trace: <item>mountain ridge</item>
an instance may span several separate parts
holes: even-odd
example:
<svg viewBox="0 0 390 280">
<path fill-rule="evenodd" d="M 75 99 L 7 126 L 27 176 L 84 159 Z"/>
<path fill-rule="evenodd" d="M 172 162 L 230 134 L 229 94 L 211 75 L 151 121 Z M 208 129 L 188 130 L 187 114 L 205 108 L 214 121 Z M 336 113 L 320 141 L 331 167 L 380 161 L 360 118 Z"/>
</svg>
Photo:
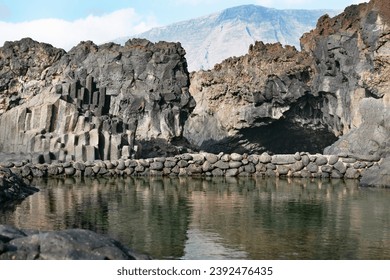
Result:
<svg viewBox="0 0 390 280">
<path fill-rule="evenodd" d="M 262 41 L 266 43 L 274 43 L 279 42 L 285 45 L 292 45 L 299 49 L 300 47 L 299 39 L 303 33 L 307 32 L 315 28 L 318 18 L 325 14 L 335 15 L 338 12 L 334 10 L 281 10 L 255 5 L 242 5 L 223 10 L 219 12 L 193 19 L 182 21 L 165 26 L 154 28 L 146 32 L 132 36 L 115 39 L 114 42 L 124 44 L 129 38 L 144 38 L 153 42 L 162 41 L 167 41 L 180 42 L 187 53 L 186 57 L 189 71 L 205 70 L 210 69 L 227 58 L 246 54 L 250 45 L 258 41 Z"/>
</svg>

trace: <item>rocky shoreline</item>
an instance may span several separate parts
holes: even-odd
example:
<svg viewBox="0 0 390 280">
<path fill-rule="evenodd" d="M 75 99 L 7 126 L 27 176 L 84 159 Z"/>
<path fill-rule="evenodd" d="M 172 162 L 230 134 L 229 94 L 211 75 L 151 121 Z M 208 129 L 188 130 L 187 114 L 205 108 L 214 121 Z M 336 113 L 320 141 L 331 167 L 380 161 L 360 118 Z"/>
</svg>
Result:
<svg viewBox="0 0 390 280">
<path fill-rule="evenodd" d="M 0 207 L 3 209 L 12 207 L 16 203 L 24 199 L 28 196 L 40 190 L 36 189 L 38 188 L 33 187 L 27 182 L 24 181 L 21 177 L 16 175 L 9 169 L 0 167 Z"/>
<path fill-rule="evenodd" d="M 265 153 L 258 155 L 251 155 L 234 153 L 230 154 L 224 153 L 215 154 L 204 152 L 182 154 L 170 157 L 159 157 L 144 159 L 127 159 L 99 161 L 75 161 L 62 163 L 57 161 L 42 163 L 32 163 L 28 160 L 0 163 L 1 167 L 18 176 L 28 179 L 43 177 L 97 177 L 106 176 L 110 177 L 121 176 L 203 176 L 248 177 L 252 176 L 263 177 L 285 177 L 308 178 L 331 178 L 360 179 L 367 169 L 380 169 L 381 158 L 374 156 L 363 156 L 343 154 L 334 155 L 311 154 L 304 152 L 292 154 L 272 155 Z"/>
</svg>

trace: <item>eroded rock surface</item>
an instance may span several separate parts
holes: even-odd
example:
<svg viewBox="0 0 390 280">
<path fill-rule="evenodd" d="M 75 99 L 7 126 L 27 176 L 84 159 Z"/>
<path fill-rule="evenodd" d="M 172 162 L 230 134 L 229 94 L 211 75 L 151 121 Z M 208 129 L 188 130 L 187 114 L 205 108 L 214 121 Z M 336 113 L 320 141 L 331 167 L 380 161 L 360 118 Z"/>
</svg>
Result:
<svg viewBox="0 0 390 280">
<path fill-rule="evenodd" d="M 8 207 L 12 207 L 16 203 L 21 201 L 28 196 L 40 190 L 36 189 L 38 188 L 33 187 L 28 184 L 23 180 L 22 176 L 18 176 L 12 173 L 11 169 L 2 167 L 0 169 L 0 209 L 4 209 Z"/>
<path fill-rule="evenodd" d="M 390 6 L 382 0 L 376 0 L 366 4 L 354 5 L 349 7 L 341 14 L 333 18 L 324 15 L 318 22 L 317 28 L 311 32 L 304 35 L 301 40 L 302 48 L 314 57 L 315 74 L 313 82 L 312 90 L 323 97 L 325 101 L 321 109 L 324 113 L 328 126 L 336 136 L 342 137 L 325 152 L 333 154 L 342 153 L 350 153 L 354 154 L 388 156 L 390 145 L 390 53 Z"/>
<path fill-rule="evenodd" d="M 239 58 L 231 58 L 216 66 L 212 71 L 202 71 L 192 74 L 190 91 L 198 104 L 186 124 L 185 133 L 186 137 L 206 150 L 215 152 L 224 148 L 233 151 L 260 152 L 265 150 L 276 153 L 291 153 L 298 151 L 322 152 L 324 148 L 332 144 L 325 152 L 331 154 L 353 154 L 386 157 L 389 153 L 390 125 L 390 96 L 389 92 L 390 70 L 390 33 L 389 24 L 390 6 L 383 0 L 376 0 L 366 4 L 354 5 L 346 8 L 344 12 L 333 18 L 326 15 L 319 19 L 316 29 L 301 37 L 302 53 L 289 46 L 283 47 L 277 44 L 267 45 L 259 43 L 251 47 L 247 55 Z"/>
<path fill-rule="evenodd" d="M 259 152 L 267 150 L 277 153 L 289 151 L 283 149 L 288 138 L 293 139 L 291 135 L 297 128 L 300 145 L 300 150 L 313 151 L 313 147 L 331 144 L 328 139 L 324 144 L 322 138 L 315 142 L 312 136 L 310 146 L 304 146 L 308 143 L 306 138 L 313 131 L 324 130 L 319 98 L 311 93 L 311 84 L 313 79 L 312 60 L 308 53 L 298 51 L 292 46 L 283 47 L 279 44 L 265 44 L 258 42 L 251 47 L 248 54 L 242 57 L 229 59 L 217 65 L 210 71 L 200 71 L 192 75 L 190 91 L 193 95 L 197 105 L 185 126 L 185 136 L 205 150 L 216 152 L 223 148 L 241 152 Z"/>
<path fill-rule="evenodd" d="M 104 236 L 88 230 L 78 229 L 71 229 L 59 231 L 47 232 L 43 232 L 31 230 L 21 230 L 11 226 L 4 225 L 0 225 L 0 259 L 5 260 L 131 260 L 150 259 L 148 256 L 135 253 L 135 252 L 111 238 Z"/>
<path fill-rule="evenodd" d="M 160 139 L 169 143 L 172 139 L 181 138 L 185 120 L 195 104 L 188 91 L 189 81 L 184 49 L 179 44 L 162 42 L 153 44 L 148 41 L 135 39 L 128 41 L 125 46 L 110 44 L 98 46 L 90 42 L 82 42 L 67 53 L 46 44 L 42 44 L 29 39 L 25 39 L 15 42 L 7 42 L 0 50 L 1 65 L 0 96 L 0 152 L 42 153 L 46 162 L 56 158 L 61 161 L 129 158 L 141 151 L 134 142 L 146 140 Z"/>
<path fill-rule="evenodd" d="M 383 159 L 379 165 L 376 165 L 364 171 L 362 175 L 362 179 L 360 181 L 360 185 L 364 187 L 385 187 L 389 188 L 390 186 L 390 157 L 386 157 L 388 158 Z"/>
</svg>

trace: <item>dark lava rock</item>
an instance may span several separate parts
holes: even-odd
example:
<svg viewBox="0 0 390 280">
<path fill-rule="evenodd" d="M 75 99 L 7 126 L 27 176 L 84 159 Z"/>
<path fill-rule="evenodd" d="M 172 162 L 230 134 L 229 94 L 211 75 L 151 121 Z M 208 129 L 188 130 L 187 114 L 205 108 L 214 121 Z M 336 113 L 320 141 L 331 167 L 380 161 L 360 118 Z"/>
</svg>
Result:
<svg viewBox="0 0 390 280">
<path fill-rule="evenodd" d="M 115 160 L 143 155 L 141 147 L 153 146 L 158 138 L 166 147 L 156 152 L 164 154 L 168 152 L 178 153 L 172 144 L 174 139 L 181 139 L 185 120 L 196 104 L 188 91 L 189 81 L 185 52 L 180 43 L 159 42 L 155 44 L 143 39 L 131 39 L 123 46 L 111 43 L 99 46 L 90 41 L 82 42 L 68 52 L 27 38 L 19 41 L 5 43 L 0 49 L 0 152 L 33 154 L 32 163 L 50 163 L 54 160 L 71 161 Z M 29 146 L 22 143 L 34 143 Z M 158 146 L 162 147 L 159 141 Z"/>
<path fill-rule="evenodd" d="M 10 226 L 4 225 L 0 225 L 0 241 L 3 243 L 2 250 L 0 250 L 0 259 L 5 260 L 98 260 L 131 260 L 150 259 L 150 257 L 136 253 L 119 242 L 107 237 L 88 230 L 78 229 L 72 229 L 50 232 L 32 232 L 20 230 Z"/>
<path fill-rule="evenodd" d="M 0 208 L 6 207 L 14 204 L 22 200 L 28 196 L 40 190 L 27 184 L 25 182 L 22 178 L 12 173 L 9 169 L 5 168 L 0 168 Z"/>
</svg>

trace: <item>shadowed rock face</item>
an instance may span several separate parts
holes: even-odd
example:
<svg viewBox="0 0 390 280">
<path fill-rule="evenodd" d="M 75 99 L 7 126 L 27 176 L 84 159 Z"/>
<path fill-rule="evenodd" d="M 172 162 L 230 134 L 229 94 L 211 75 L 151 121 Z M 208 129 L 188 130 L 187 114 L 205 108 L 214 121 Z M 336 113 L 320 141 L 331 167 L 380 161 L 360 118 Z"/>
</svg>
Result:
<svg viewBox="0 0 390 280">
<path fill-rule="evenodd" d="M 184 49 L 179 44 L 161 42 L 153 44 L 148 41 L 135 39 L 127 42 L 125 46 L 110 44 L 98 46 L 90 42 L 82 42 L 68 52 L 54 48 L 50 45 L 38 43 L 30 39 L 25 39 L 15 42 L 7 42 L 0 50 L 0 128 L 2 132 L 0 136 L 0 152 L 44 153 L 44 162 L 54 159 L 65 160 L 83 160 L 128 158 L 140 151 L 135 142 L 157 139 L 167 142 L 182 136 L 184 122 L 195 104 L 188 91 L 189 81 Z"/>
<path fill-rule="evenodd" d="M 390 52 L 389 5 L 384 1 L 376 0 L 369 3 L 349 7 L 341 14 L 333 18 L 326 15 L 319 19 L 316 29 L 301 37 L 302 53 L 288 46 L 258 43 L 251 47 L 247 55 L 239 58 L 231 58 L 216 66 L 211 71 L 194 73 L 191 78 L 190 92 L 198 103 L 186 125 L 184 135 L 192 142 L 199 145 L 205 150 L 214 151 L 224 146 L 233 151 L 260 152 L 266 150 L 274 153 L 299 151 L 305 149 L 314 152 L 322 152 L 327 145 L 326 153 L 336 154 L 341 153 L 378 156 L 384 157 L 389 154 L 390 124 L 389 66 Z M 304 138 L 299 141 L 299 134 Z"/>
<path fill-rule="evenodd" d="M 0 209 L 2 210 L 14 207 L 18 203 L 24 199 L 28 196 L 38 191 L 38 189 L 27 184 L 25 182 L 22 178 L 16 175 L 8 168 L 3 168 L 3 166 L 0 170 Z"/>
</svg>

